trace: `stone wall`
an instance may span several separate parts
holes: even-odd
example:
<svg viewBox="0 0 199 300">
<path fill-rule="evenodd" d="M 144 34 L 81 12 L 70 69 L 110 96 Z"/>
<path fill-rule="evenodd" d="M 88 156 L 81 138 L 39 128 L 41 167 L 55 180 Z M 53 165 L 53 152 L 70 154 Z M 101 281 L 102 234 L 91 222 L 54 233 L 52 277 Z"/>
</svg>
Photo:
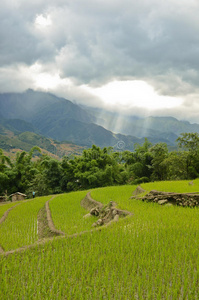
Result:
<svg viewBox="0 0 199 300">
<path fill-rule="evenodd" d="M 199 206 L 199 193 L 172 193 L 162 192 L 154 190 L 152 190 L 142 198 L 143 201 L 152 202 L 160 204 L 160 205 L 169 204 L 169 203 L 175 205 L 187 207 L 194 207 Z"/>
</svg>

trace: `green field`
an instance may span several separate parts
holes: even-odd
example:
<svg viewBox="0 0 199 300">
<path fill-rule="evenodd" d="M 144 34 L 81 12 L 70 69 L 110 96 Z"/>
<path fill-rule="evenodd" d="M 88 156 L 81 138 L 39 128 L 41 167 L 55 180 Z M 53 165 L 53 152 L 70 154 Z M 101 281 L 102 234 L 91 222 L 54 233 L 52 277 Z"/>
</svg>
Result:
<svg viewBox="0 0 199 300">
<path fill-rule="evenodd" d="M 35 200 L 34 201 L 20 202 L 20 204 L 13 208 L 13 209 L 9 214 L 6 220 L 0 226 L 0 244 L 3 248 L 6 251 L 18 248 L 24 246 L 33 244 L 38 238 L 37 231 L 37 216 L 40 209 L 44 206 L 45 202 L 51 198 L 51 196 L 45 196 L 47 197 L 42 197 Z M 19 203 L 16 202 L 15 205 Z"/>
<path fill-rule="evenodd" d="M 20 203 L 12 202 L 13 203 L 8 202 L 10 203 L 1 204 L 0 207 L 0 218 L 3 216 L 6 211 L 12 207 L 17 205 L 18 204 Z"/>
<path fill-rule="evenodd" d="M 96 219 L 93 215 L 91 218 L 85 219 L 84 220 L 83 216 L 88 213 L 80 204 L 81 201 L 85 196 L 88 191 L 82 191 L 80 192 L 72 192 L 68 194 L 57 196 L 54 200 L 50 202 L 50 207 L 52 218 L 56 228 L 64 232 L 68 235 L 74 234 L 77 233 L 91 229 L 91 225 L 96 221 Z"/>
<path fill-rule="evenodd" d="M 50 203 L 51 215 L 56 228 L 64 231 L 68 235 L 85 231 L 85 234 L 68 237 L 59 237 L 47 240 L 42 244 L 37 244 L 28 249 L 8 255 L 4 254 L 0 255 L 1 272 L 0 277 L 0 299 L 121 299 L 199 299 L 199 287 L 198 283 L 199 277 L 199 212 L 198 208 L 185 208 L 173 206 L 169 207 L 152 203 L 148 203 L 129 198 L 137 186 L 117 186 L 91 190 L 91 197 L 105 204 L 112 200 L 116 202 L 119 208 L 129 210 L 133 215 L 96 231 L 90 231 L 95 218 L 87 219 L 82 218 L 87 212 L 80 205 L 81 199 L 86 195 L 87 191 L 77 192 L 56 196 Z M 13 208 L 5 222 L 0 225 L 0 244 L 5 249 L 16 249 L 18 245 L 14 238 L 5 243 L 9 236 L 16 235 L 13 224 L 17 222 L 18 238 L 25 232 L 25 216 L 29 215 L 28 220 L 32 214 L 34 220 L 38 211 L 49 198 L 38 198 Z M 147 191 L 154 189 L 163 191 L 178 192 L 199 192 L 199 180 L 194 180 L 193 185 L 189 185 L 188 181 L 162 182 L 149 183 L 140 185 Z M 31 244 L 37 240 L 37 236 L 26 226 L 26 230 L 32 237 Z M 24 245 L 28 243 L 24 241 L 20 243 Z"/>
</svg>

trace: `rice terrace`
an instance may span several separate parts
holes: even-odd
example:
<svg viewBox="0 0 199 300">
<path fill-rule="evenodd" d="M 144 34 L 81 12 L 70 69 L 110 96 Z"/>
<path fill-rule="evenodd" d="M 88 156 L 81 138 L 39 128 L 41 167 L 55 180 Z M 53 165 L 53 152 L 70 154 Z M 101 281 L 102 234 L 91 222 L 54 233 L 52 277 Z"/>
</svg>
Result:
<svg viewBox="0 0 199 300">
<path fill-rule="evenodd" d="M 0 205 L 0 262 L 1 266 L 0 289 L 0 299 L 199 299 L 199 229 L 199 211 L 197 205 L 193 207 L 167 204 L 161 205 L 156 202 L 142 201 L 146 194 L 153 190 L 164 192 L 196 194 L 199 190 L 199 180 L 195 179 L 190 185 L 188 181 L 170 181 L 147 183 L 140 185 L 144 192 L 135 196 L 136 185 L 115 186 L 103 188 L 98 188 L 88 191 L 81 191 L 42 197 Z"/>
</svg>

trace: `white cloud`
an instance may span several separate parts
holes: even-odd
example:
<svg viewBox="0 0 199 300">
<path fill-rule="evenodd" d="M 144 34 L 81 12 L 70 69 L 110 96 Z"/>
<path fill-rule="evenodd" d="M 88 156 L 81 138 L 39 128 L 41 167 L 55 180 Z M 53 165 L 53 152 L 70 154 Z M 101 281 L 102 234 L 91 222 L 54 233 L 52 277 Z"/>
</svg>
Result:
<svg viewBox="0 0 199 300">
<path fill-rule="evenodd" d="M 104 86 L 97 88 L 91 88 L 85 85 L 84 88 L 94 95 L 100 97 L 106 104 L 111 105 L 115 105 L 127 107 L 130 109 L 136 107 L 140 108 L 144 108 L 151 111 L 151 110 L 168 109 L 178 107 L 183 103 L 183 100 L 179 98 L 159 95 L 154 90 L 152 86 L 143 81 L 139 81 L 135 80 L 136 81 L 113 81 Z"/>
<path fill-rule="evenodd" d="M 152 0 L 123 0 L 95 0 L 78 0 L 74 1 L 64 0 L 37 0 L 33 1 L 19 0 L 9 0 L 0 4 L 0 38 L 1 42 L 0 61 L 0 92 L 13 91 L 29 88 L 37 88 L 49 90 L 70 99 L 75 99 L 88 104 L 95 100 L 99 105 L 103 105 L 101 100 L 106 96 L 95 93 L 104 90 L 107 84 L 118 82 L 117 91 L 117 95 L 113 95 L 107 101 L 112 102 L 120 102 L 115 98 L 119 93 L 123 94 L 123 103 L 127 105 L 131 104 L 132 108 L 154 110 L 154 114 L 163 114 L 167 113 L 184 118 L 196 118 L 198 105 L 199 93 L 198 83 L 199 79 L 199 64 L 198 57 L 199 41 L 198 37 L 199 25 L 199 3 L 194 0 L 170 0 L 166 1 Z M 136 97 L 131 90 L 131 103 L 125 92 L 125 88 L 121 86 L 119 82 L 144 82 L 145 89 L 142 84 Z M 88 86 L 87 90 L 81 86 Z M 192 103 L 188 107 L 187 103 Z M 142 100 L 147 98 L 151 100 Z M 151 86 L 147 88 L 147 84 Z"/>
<path fill-rule="evenodd" d="M 42 14 L 38 15 L 37 14 L 35 21 L 35 23 L 36 27 L 41 28 L 45 28 L 51 25 L 52 25 L 52 21 L 49 15 L 45 16 Z"/>
</svg>

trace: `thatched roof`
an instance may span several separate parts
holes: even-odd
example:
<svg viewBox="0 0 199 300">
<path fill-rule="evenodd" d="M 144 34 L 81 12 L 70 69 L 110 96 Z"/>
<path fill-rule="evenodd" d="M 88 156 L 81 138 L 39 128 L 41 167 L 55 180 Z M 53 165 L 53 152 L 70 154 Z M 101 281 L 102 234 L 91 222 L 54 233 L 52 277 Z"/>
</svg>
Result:
<svg viewBox="0 0 199 300">
<path fill-rule="evenodd" d="M 28 196 L 24 194 L 19 192 L 15 192 L 17 193 L 14 193 L 8 196 L 11 197 L 15 195 L 20 195 L 26 197 Z"/>
</svg>

